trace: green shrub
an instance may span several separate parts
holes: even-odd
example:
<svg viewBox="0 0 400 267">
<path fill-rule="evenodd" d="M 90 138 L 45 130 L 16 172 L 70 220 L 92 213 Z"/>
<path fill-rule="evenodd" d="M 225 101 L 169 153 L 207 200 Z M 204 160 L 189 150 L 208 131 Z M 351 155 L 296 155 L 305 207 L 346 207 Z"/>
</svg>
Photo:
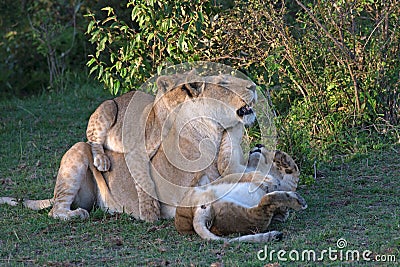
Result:
<svg viewBox="0 0 400 267">
<path fill-rule="evenodd" d="M 96 45 L 96 52 L 91 57 L 88 63 L 91 73 L 96 72 L 99 80 L 114 94 L 131 90 L 139 85 L 166 65 L 197 60 L 201 59 L 197 49 L 202 38 L 204 29 L 208 24 L 208 13 L 211 7 L 210 2 L 205 0 L 187 1 L 175 1 L 171 0 L 165 1 L 150 0 L 146 1 L 132 0 L 127 2 L 127 7 L 131 12 L 131 23 L 121 20 L 113 7 L 109 6 L 101 9 L 108 14 L 104 19 L 97 19 L 98 15 L 91 13 L 87 15 L 90 19 L 87 32 L 90 36 L 90 41 Z"/>
<path fill-rule="evenodd" d="M 211 59 L 218 59 L 243 71 L 259 83 L 265 86 L 266 94 L 270 96 L 278 115 L 277 120 L 280 148 L 294 154 L 298 162 L 312 173 L 315 158 L 329 159 L 334 154 L 357 152 L 376 147 L 375 141 L 394 143 L 399 140 L 399 129 L 391 125 L 398 125 L 400 117 L 399 108 L 400 35 L 399 26 L 400 7 L 395 0 L 382 3 L 367 1 L 348 2 L 344 1 L 308 1 L 306 5 L 299 1 L 264 1 L 254 0 L 245 2 L 238 1 L 236 6 L 221 14 L 211 30 L 215 33 L 211 38 Z M 383 135 L 391 141 L 381 139 Z"/>
<path fill-rule="evenodd" d="M 99 14 L 89 13 L 90 22 L 87 31 L 96 49 L 88 63 L 91 70 L 114 94 L 132 89 L 154 74 L 167 64 L 198 60 L 220 62 L 241 70 L 259 84 L 270 99 L 277 114 L 276 122 L 279 134 L 279 147 L 294 155 L 307 174 L 312 174 L 315 159 L 328 159 L 337 154 L 360 152 L 379 147 L 386 143 L 399 142 L 400 101 L 399 97 L 400 47 L 400 5 L 394 0 L 381 2 L 361 0 L 357 1 L 265 1 L 259 0 L 233 1 L 221 6 L 219 1 L 182 1 L 130 0 L 127 6 L 133 16 L 131 21 L 120 20 L 112 6 L 104 8 L 108 15 L 99 20 Z"/>
<path fill-rule="evenodd" d="M 83 71 L 87 59 L 85 47 L 84 31 L 78 28 L 83 19 L 79 12 L 82 10 L 82 4 L 77 1 L 52 1 L 46 0 L 22 2 L 6 0 L 1 2 L 0 7 L 3 12 L 0 25 L 1 34 L 0 39 L 0 84 L 3 88 L 1 95 L 5 96 L 10 95 L 21 96 L 39 92 L 44 89 L 59 90 L 64 89 L 67 79 L 65 75 L 72 70 Z"/>
</svg>

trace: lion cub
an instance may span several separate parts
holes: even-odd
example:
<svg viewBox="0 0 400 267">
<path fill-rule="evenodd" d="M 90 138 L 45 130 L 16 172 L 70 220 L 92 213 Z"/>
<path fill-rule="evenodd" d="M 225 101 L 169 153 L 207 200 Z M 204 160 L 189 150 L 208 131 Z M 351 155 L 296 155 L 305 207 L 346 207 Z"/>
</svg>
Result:
<svg viewBox="0 0 400 267">
<path fill-rule="evenodd" d="M 195 232 L 204 239 L 213 240 L 224 240 L 230 242 L 236 241 L 249 242 L 266 242 L 281 238 L 283 234 L 277 231 L 265 232 L 273 219 L 281 221 L 287 218 L 287 209 L 302 210 L 307 208 L 306 202 L 296 191 L 299 174 L 299 169 L 291 157 L 282 151 L 268 151 L 262 145 L 258 145 L 250 151 L 247 172 L 243 174 L 229 174 L 213 183 L 191 189 L 187 194 L 176 211 L 175 226 L 180 233 L 191 233 Z M 229 239 L 221 237 L 221 235 L 228 235 L 234 233 L 247 234 L 240 237 Z M 199 175 L 199 179 L 196 183 L 203 184 L 207 177 Z"/>
</svg>

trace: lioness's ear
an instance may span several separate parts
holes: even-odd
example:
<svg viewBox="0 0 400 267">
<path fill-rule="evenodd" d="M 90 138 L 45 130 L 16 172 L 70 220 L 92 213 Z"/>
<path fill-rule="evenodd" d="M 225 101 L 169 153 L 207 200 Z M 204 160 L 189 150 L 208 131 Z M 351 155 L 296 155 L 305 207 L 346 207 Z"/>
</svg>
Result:
<svg viewBox="0 0 400 267">
<path fill-rule="evenodd" d="M 184 82 L 181 86 L 182 90 L 186 92 L 189 97 L 198 97 L 203 91 L 205 86 L 204 79 L 200 76 L 198 74 L 196 69 L 195 68 L 190 71 L 183 74 L 184 78 Z"/>
<path fill-rule="evenodd" d="M 170 76 L 160 76 L 157 80 L 156 82 L 159 92 L 165 93 L 172 89 L 175 84 L 173 80 L 172 80 Z"/>
<path fill-rule="evenodd" d="M 182 90 L 183 90 L 187 93 L 189 97 L 198 97 L 203 91 L 205 87 L 205 82 L 189 82 L 191 83 L 186 83 L 182 85 Z"/>
</svg>

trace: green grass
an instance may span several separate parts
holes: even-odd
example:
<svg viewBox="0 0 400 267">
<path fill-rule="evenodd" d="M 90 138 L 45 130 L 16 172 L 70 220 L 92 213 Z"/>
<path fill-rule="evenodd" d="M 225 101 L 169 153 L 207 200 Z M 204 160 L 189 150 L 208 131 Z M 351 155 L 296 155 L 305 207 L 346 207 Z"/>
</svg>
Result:
<svg viewBox="0 0 400 267">
<path fill-rule="evenodd" d="M 267 246 L 268 252 L 283 250 L 287 251 L 286 258 L 291 250 L 314 250 L 318 253 L 324 250 L 337 249 L 336 243 L 338 239 L 345 238 L 347 242 L 346 250 L 372 251 L 372 255 L 395 255 L 398 264 L 400 260 L 400 146 L 393 146 L 380 151 L 372 151 L 366 155 L 353 155 L 324 164 L 320 169 L 321 175 L 314 184 L 300 187 L 299 191 L 308 202 L 309 208 L 302 212 L 292 212 L 288 222 L 270 226 L 284 233 L 284 240 L 268 244 L 227 244 L 203 241 L 197 236 L 182 236 L 175 231 L 172 220 L 163 220 L 153 224 L 136 221 L 124 215 L 108 215 L 98 210 L 93 212 L 89 220 L 64 222 L 53 220 L 47 216 L 48 210 L 37 212 L 18 207 L 0 206 L 0 266 L 135 266 L 151 266 L 182 265 L 209 266 L 214 263 L 226 266 L 310 266 L 320 265 L 343 266 L 369 265 L 394 266 L 394 263 L 371 263 L 340 260 L 332 261 L 326 256 L 322 262 L 286 261 L 279 260 L 275 252 L 273 261 L 259 261 L 256 253 Z M 101 101 L 110 97 L 95 86 L 76 84 L 68 92 L 32 97 L 24 100 L 12 99 L 0 102 L 0 195 L 36 199 L 51 197 L 60 159 L 67 149 L 76 142 L 85 140 L 86 123 L 91 113 Z M 340 256 L 339 251 L 330 256 Z"/>
</svg>

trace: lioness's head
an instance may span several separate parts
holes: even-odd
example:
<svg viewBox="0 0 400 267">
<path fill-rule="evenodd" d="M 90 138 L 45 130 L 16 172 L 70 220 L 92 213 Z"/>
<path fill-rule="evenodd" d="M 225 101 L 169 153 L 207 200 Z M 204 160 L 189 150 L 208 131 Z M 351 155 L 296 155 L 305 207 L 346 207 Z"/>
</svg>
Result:
<svg viewBox="0 0 400 267">
<path fill-rule="evenodd" d="M 290 180 L 290 187 L 295 190 L 297 186 L 298 179 L 300 174 L 299 169 L 292 157 L 286 153 L 282 151 L 278 150 L 269 150 L 264 147 L 264 145 L 259 144 L 252 148 L 249 153 L 249 157 L 247 166 L 247 170 L 250 171 L 256 170 L 269 175 L 273 176 L 274 178 Z"/>
<path fill-rule="evenodd" d="M 250 125 L 254 122 L 256 117 L 252 106 L 257 100 L 256 85 L 251 81 L 224 74 L 204 77 L 198 76 L 195 70 L 187 73 L 159 77 L 157 81 L 158 92 L 156 97 L 156 101 L 161 101 L 166 108 L 170 111 L 177 107 L 184 102 L 190 102 L 195 104 L 193 107 L 195 113 L 200 111 L 213 118 L 223 118 L 224 127 L 226 128 L 234 126 L 234 124 L 239 122 L 245 125 Z"/>
</svg>

